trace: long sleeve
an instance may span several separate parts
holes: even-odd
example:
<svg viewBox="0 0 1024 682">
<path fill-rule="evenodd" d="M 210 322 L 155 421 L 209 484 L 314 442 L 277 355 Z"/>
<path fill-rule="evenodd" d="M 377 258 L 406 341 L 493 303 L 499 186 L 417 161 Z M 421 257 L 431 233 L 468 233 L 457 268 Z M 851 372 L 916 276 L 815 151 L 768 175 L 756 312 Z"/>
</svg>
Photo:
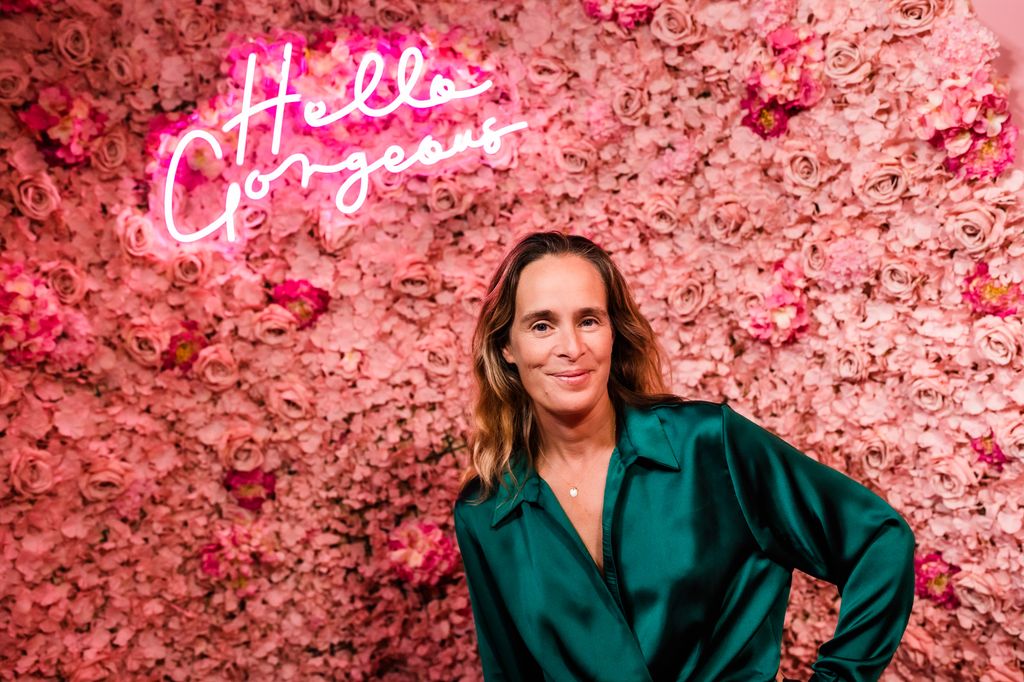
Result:
<svg viewBox="0 0 1024 682">
<path fill-rule="evenodd" d="M 835 584 L 842 595 L 841 608 L 833 638 L 819 647 L 811 682 L 855 682 L 878 679 L 894 655 L 908 622 L 914 595 L 914 536 L 905 519 L 884 500 L 845 475 L 810 458 L 785 441 L 723 404 L 723 451 L 740 508 L 759 546 L 773 561 Z"/>
<path fill-rule="evenodd" d="M 455 505 L 454 513 L 455 531 L 464 566 L 477 635 L 479 654 L 486 682 L 536 682 L 544 679 L 543 672 L 525 645 L 501 597 L 496 580 L 485 560 L 480 544 L 471 529 L 461 517 L 459 505 Z"/>
</svg>

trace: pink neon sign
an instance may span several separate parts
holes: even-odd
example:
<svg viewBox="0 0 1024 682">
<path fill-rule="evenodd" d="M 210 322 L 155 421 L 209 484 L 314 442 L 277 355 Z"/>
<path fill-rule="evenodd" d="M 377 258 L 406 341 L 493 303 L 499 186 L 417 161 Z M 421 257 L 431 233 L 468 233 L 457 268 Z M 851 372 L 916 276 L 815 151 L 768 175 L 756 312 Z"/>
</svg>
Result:
<svg viewBox="0 0 1024 682">
<path fill-rule="evenodd" d="M 357 212 L 366 200 L 370 176 L 380 168 L 398 174 L 415 165 L 430 166 L 471 149 L 481 149 L 489 155 L 501 150 L 502 137 L 528 126 L 523 120 L 496 129 L 495 117 L 485 119 L 477 136 L 471 128 L 457 133 L 447 147 L 429 135 L 424 136 L 410 153 L 401 145 L 390 145 L 379 158 L 371 162 L 364 151 L 355 151 L 336 163 L 314 163 L 303 153 L 292 153 L 271 170 L 252 169 L 241 184 L 232 181 L 227 188 L 223 213 L 205 227 L 189 233 L 181 233 L 174 219 L 174 188 L 183 154 L 192 144 L 201 142 L 210 148 L 218 161 L 223 159 L 224 151 L 214 134 L 204 129 L 189 130 L 179 139 L 171 157 L 164 189 L 164 213 L 167 230 L 179 242 L 195 242 L 224 228 L 229 241 L 236 241 L 234 217 L 243 196 L 259 201 L 268 195 L 274 182 L 295 165 L 301 170 L 301 184 L 305 189 L 314 175 L 335 175 L 346 171 L 350 173 L 335 192 L 335 205 L 340 212 L 350 214 Z M 384 74 L 384 59 L 376 52 L 368 52 L 361 58 L 353 85 L 353 100 L 343 108 L 329 114 L 323 101 L 302 102 L 302 95 L 287 92 L 293 45 L 286 43 L 284 49 L 277 95 L 259 103 L 252 102 L 257 55 L 249 54 L 240 111 L 220 128 L 225 134 L 237 129 L 236 167 L 245 163 L 249 123 L 254 116 L 273 110 L 274 122 L 271 145 L 271 156 L 279 156 L 285 108 L 290 105 L 302 105 L 303 122 L 312 129 L 331 125 L 357 111 L 368 117 L 377 118 L 389 115 L 403 105 L 419 109 L 429 109 L 455 100 L 475 97 L 491 88 L 490 79 L 469 89 L 459 90 L 453 81 L 442 75 L 435 75 L 429 85 L 429 98 L 420 100 L 412 94 L 422 75 L 424 57 L 417 47 L 408 47 L 401 53 L 396 70 L 397 94 L 388 106 L 374 108 L 367 103 L 376 90 Z M 355 198 L 346 199 L 354 188 Z"/>
</svg>

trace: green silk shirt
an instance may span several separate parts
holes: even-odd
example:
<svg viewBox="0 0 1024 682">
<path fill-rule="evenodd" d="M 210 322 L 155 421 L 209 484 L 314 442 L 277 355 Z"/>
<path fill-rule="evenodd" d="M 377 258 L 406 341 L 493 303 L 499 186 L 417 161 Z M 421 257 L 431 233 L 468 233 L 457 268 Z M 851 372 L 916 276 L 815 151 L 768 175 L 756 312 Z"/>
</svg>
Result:
<svg viewBox="0 0 1024 682">
<path fill-rule="evenodd" d="M 914 597 L 914 536 L 905 520 L 890 505 L 862 485 L 811 458 L 725 404 L 697 400 L 645 409 L 626 406 L 607 473 L 602 519 L 604 577 L 549 486 L 516 452 L 512 466 L 523 486 L 514 491 L 507 471 L 504 486 L 481 505 L 471 504 L 480 482 L 469 485 L 453 506 L 456 533 L 465 568 L 483 672 L 486 682 L 510 681 L 709 682 L 760 682 L 774 679 L 780 664 L 781 639 L 793 568 L 837 585 L 842 603 L 834 636 L 819 647 L 817 660 L 803 678 L 817 682 L 877 680 L 893 656 L 907 624 Z"/>
</svg>

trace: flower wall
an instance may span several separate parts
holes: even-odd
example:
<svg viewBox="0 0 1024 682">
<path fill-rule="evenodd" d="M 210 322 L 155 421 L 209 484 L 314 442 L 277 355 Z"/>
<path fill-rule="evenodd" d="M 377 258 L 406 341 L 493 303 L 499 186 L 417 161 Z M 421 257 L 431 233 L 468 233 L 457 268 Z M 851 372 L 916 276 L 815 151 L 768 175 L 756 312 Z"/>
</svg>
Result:
<svg viewBox="0 0 1024 682">
<path fill-rule="evenodd" d="M 7 679 L 479 680 L 473 623 L 450 518 L 470 414 L 469 338 L 488 277 L 510 244 L 534 229 L 585 233 L 611 251 L 668 351 L 676 393 L 731 403 L 809 454 L 869 485 L 905 515 L 917 533 L 918 600 L 886 680 L 1019 680 L 1024 652 L 1024 452 L 1022 172 L 1012 162 L 1018 134 L 1003 82 L 990 66 L 998 46 L 964 0 L 668 0 L 445 2 L 319 0 L 238 2 L 0 0 L 0 472 L 0 672 Z M 359 165 L 303 181 L 298 164 L 240 198 L 232 222 L 193 242 L 176 239 L 166 218 L 167 195 L 180 234 L 213 222 L 252 169 L 269 173 L 290 153 L 326 164 L 413 146 L 429 135 L 444 146 L 490 119 L 528 124 L 493 145 L 355 179 L 367 194 L 359 211 L 340 212 L 337 192 Z M 423 99 L 433 73 L 462 89 L 492 84 L 476 96 L 370 116 L 363 109 L 330 125 L 309 126 L 300 102 L 259 114 L 231 128 L 249 82 L 254 103 L 288 92 L 334 112 L 352 98 L 360 58 L 371 49 L 383 56 L 382 78 L 363 107 L 384 111 L 402 90 L 395 63 L 412 46 L 424 56 Z M 839 603 L 835 588 L 797 575 L 784 638 L 783 672 L 800 679 L 833 628 Z M 174 170 L 173 150 L 195 129 L 211 136 L 186 148 Z"/>
</svg>

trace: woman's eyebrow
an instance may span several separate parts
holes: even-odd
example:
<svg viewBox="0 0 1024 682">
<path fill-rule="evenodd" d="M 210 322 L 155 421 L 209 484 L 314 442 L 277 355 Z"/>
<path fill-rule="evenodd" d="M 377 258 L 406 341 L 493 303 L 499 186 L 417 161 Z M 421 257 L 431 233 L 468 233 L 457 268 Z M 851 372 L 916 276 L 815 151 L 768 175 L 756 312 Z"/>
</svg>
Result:
<svg viewBox="0 0 1024 682">
<path fill-rule="evenodd" d="M 552 318 L 557 316 L 553 311 L 545 309 L 533 311 L 524 314 L 520 319 L 520 324 L 525 324 L 543 318 Z M 594 316 L 599 317 L 606 317 L 607 313 L 604 308 L 598 307 L 585 307 L 576 311 L 576 317 Z"/>
</svg>

